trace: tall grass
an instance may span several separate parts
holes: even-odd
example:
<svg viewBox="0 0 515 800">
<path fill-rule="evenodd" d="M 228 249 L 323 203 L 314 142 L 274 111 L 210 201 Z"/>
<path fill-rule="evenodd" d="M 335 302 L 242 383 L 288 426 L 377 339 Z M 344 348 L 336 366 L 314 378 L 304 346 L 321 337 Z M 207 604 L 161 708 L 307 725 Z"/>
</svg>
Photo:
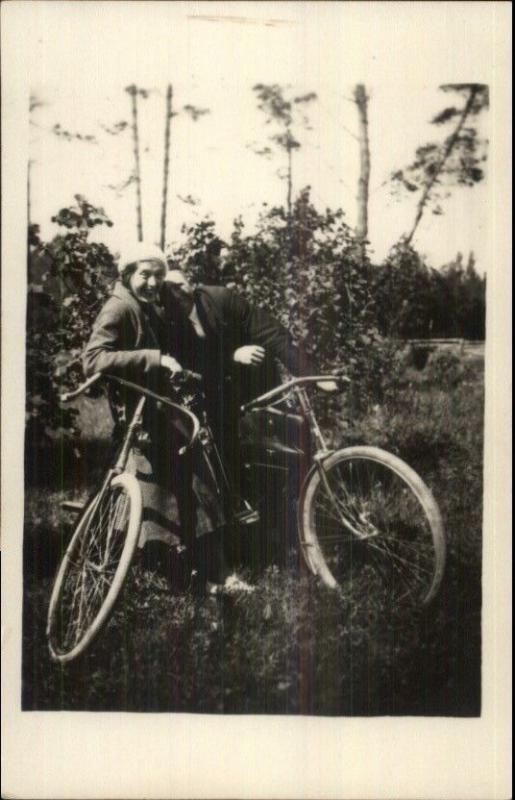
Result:
<svg viewBox="0 0 515 800">
<path fill-rule="evenodd" d="M 23 708 L 52 709 L 344 715 L 415 714 L 477 715 L 480 711 L 481 529 L 483 401 L 482 364 L 466 363 L 457 376 L 405 370 L 400 381 L 392 383 L 383 403 L 356 420 L 334 412 L 331 424 L 339 443 L 367 443 L 382 446 L 406 459 L 432 488 L 443 514 L 448 542 L 447 570 L 439 596 L 429 608 L 408 615 L 388 609 L 382 598 L 365 598 L 351 605 L 308 577 L 294 554 L 283 569 L 262 561 L 249 576 L 257 587 L 249 596 L 205 598 L 172 586 L 163 564 L 149 568 L 148 558 L 136 564 L 122 601 L 102 636 L 84 657 L 64 668 L 49 660 L 44 628 L 52 575 L 69 534 L 71 519 L 57 508 L 66 490 L 27 489 L 26 500 Z"/>
</svg>

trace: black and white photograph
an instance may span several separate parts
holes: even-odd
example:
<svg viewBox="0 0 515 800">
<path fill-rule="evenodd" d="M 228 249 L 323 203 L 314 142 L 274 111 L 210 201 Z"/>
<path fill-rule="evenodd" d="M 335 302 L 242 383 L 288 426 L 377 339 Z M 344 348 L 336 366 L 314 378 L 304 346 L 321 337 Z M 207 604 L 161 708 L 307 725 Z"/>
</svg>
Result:
<svg viewBox="0 0 515 800">
<path fill-rule="evenodd" d="M 5 270 L 19 269 L 14 298 L 19 314 L 17 373 L 8 372 L 4 355 L 14 346 L 3 292 L 3 391 L 20 387 L 14 447 L 7 452 L 3 412 L 3 479 L 16 449 L 19 504 L 3 489 L 3 550 L 15 539 L 18 554 L 8 579 L 17 585 L 19 634 L 14 705 L 23 718 L 93 730 L 125 715 L 136 731 L 157 715 L 169 727 L 208 720 L 212 747 L 231 721 L 263 724 L 382 724 L 410 722 L 415 737 L 424 724 L 480 723 L 490 718 L 489 645 L 496 624 L 484 602 L 493 564 L 507 544 L 503 525 L 489 525 L 499 483 L 486 495 L 488 477 L 502 473 L 503 447 L 496 462 L 487 450 L 488 374 L 506 392 L 509 377 L 492 298 L 508 279 L 496 238 L 509 236 L 493 212 L 502 205 L 499 163 L 510 115 L 499 134 L 499 108 L 512 50 L 501 32 L 511 13 L 506 3 L 172 2 L 43 2 L 4 4 L 3 21 L 24 32 L 21 98 L 2 61 L 4 117 L 15 97 L 19 137 L 17 222 L 25 250 Z M 302 790 L 285 784 L 271 796 L 381 796 L 379 788 L 338 776 L 332 783 L 311 777 Z M 500 797 L 501 779 L 489 762 L 482 783 L 458 782 L 457 796 Z M 255 796 L 222 781 L 198 794 L 169 778 L 169 796 Z M 433 785 L 388 784 L 393 797 L 438 796 L 438 777 Z M 59 782 L 33 796 L 70 796 Z M 112 776 L 104 797 L 129 790 Z M 150 781 L 137 796 L 162 796 Z M 6 532 L 6 515 L 16 508 L 20 514 Z M 360 754 L 363 773 L 372 754 Z M 10 185 L 3 182 L 3 214 Z"/>
</svg>

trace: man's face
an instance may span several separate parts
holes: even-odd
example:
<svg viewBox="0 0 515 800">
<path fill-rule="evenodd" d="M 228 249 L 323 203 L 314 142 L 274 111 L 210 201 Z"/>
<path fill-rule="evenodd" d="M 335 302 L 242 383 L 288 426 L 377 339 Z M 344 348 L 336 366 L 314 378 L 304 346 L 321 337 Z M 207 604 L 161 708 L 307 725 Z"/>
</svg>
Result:
<svg viewBox="0 0 515 800">
<path fill-rule="evenodd" d="M 169 270 L 166 276 L 166 282 L 170 292 L 174 300 L 177 304 L 186 314 L 190 313 L 193 306 L 193 290 L 183 273 L 179 270 Z"/>
<path fill-rule="evenodd" d="M 165 272 L 164 265 L 157 261 L 153 260 L 147 260 L 143 261 L 139 261 L 135 271 L 130 278 L 129 283 L 131 291 L 140 302 L 147 303 L 156 302 L 159 296 L 159 293 L 164 280 Z"/>
</svg>

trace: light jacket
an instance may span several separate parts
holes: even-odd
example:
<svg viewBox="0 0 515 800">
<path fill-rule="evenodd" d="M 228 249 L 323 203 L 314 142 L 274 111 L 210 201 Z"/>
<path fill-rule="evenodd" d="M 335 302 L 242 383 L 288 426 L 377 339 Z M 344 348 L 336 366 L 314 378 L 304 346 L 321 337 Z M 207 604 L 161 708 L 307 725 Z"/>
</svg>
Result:
<svg viewBox="0 0 515 800">
<path fill-rule="evenodd" d="M 155 306 L 144 310 L 142 306 L 126 287 L 119 281 L 115 284 L 112 294 L 103 307 L 95 321 L 89 341 L 83 354 L 83 369 L 87 377 L 97 372 L 113 374 L 140 383 L 146 383 L 160 371 L 160 359 L 166 340 L 166 328 L 160 311 Z"/>
</svg>

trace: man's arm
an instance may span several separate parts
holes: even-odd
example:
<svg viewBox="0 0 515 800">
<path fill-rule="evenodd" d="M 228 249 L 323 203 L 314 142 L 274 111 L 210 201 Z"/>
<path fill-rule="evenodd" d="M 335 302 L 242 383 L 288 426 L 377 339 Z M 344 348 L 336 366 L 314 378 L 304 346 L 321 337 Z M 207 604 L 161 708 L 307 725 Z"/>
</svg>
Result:
<svg viewBox="0 0 515 800">
<path fill-rule="evenodd" d="M 294 345 L 288 332 L 270 313 L 250 304 L 246 299 L 231 291 L 230 306 L 232 319 L 237 320 L 243 331 L 243 338 L 246 345 L 253 345 L 263 348 L 269 356 L 277 358 L 294 375 L 299 376 L 313 372 L 312 362 L 302 345 L 298 347 Z"/>
<path fill-rule="evenodd" d="M 246 350 L 250 352 L 244 354 L 249 358 L 242 363 L 259 364 L 263 361 L 265 354 L 260 352 L 261 349 L 279 360 L 295 376 L 300 376 L 313 374 L 315 370 L 311 360 L 303 346 L 298 347 L 294 345 L 288 331 L 266 311 L 252 306 L 244 299 L 232 292 L 233 313 L 239 316 L 244 327 L 246 340 L 252 344 L 237 349 L 237 353 Z M 332 393 L 338 390 L 338 384 L 332 380 L 318 382 L 316 386 L 326 392 Z"/>
</svg>

